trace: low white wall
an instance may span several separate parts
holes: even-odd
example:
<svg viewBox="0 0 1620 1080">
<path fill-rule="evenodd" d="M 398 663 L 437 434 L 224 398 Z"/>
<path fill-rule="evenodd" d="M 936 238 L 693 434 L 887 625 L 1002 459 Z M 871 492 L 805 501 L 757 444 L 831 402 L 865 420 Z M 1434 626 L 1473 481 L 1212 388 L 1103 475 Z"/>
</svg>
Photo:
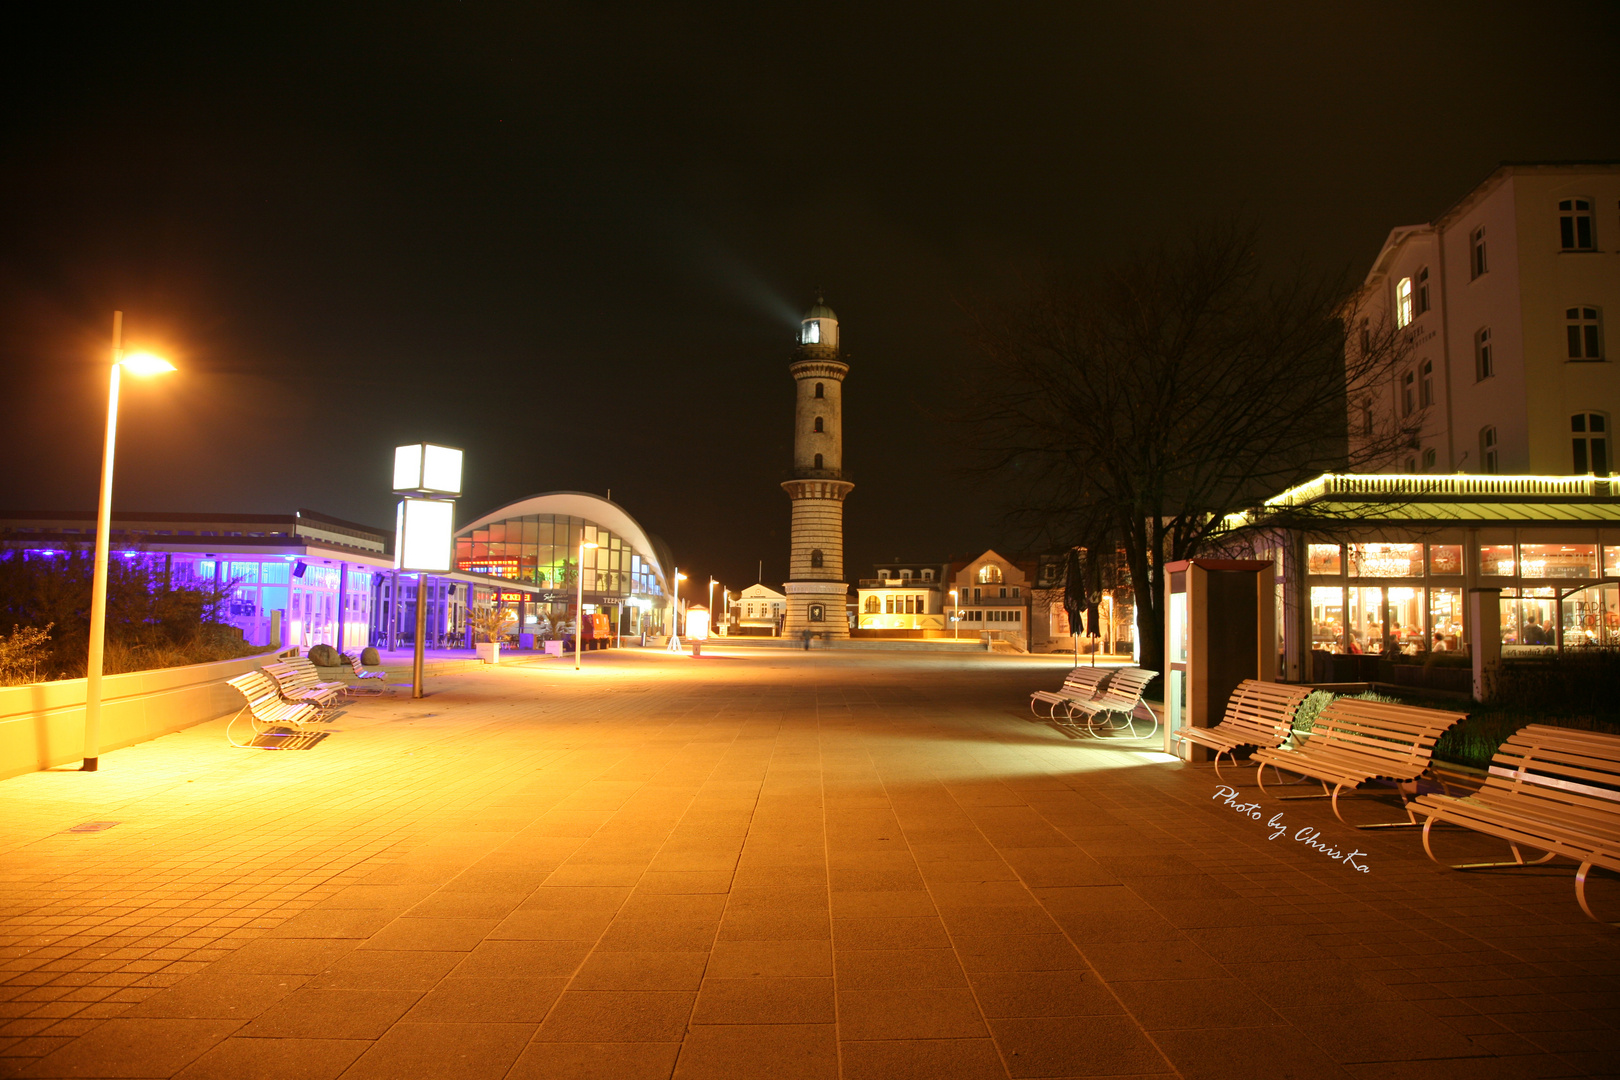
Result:
<svg viewBox="0 0 1620 1080">
<path fill-rule="evenodd" d="M 225 681 L 277 659 L 275 652 L 221 662 L 106 676 L 103 680 L 101 750 L 108 751 L 140 742 L 236 711 L 243 705 L 243 696 Z M 76 679 L 0 688 L 0 778 L 79 761 L 83 755 L 86 679 Z"/>
</svg>

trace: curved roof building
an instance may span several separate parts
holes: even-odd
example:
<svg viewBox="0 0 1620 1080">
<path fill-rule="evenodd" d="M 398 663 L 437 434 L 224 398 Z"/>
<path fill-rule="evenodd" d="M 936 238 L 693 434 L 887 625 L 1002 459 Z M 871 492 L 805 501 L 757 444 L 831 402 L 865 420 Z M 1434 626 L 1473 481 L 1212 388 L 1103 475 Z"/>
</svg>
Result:
<svg viewBox="0 0 1620 1080">
<path fill-rule="evenodd" d="M 564 491 L 537 495 L 505 505 L 458 529 L 456 540 L 456 569 L 506 578 L 540 587 L 539 602 L 569 603 L 575 598 L 574 569 L 581 555 L 581 542 L 598 545 L 584 550 L 584 603 L 600 608 L 644 602 L 638 606 L 659 608 L 668 594 L 669 554 L 623 507 L 597 495 Z"/>
</svg>

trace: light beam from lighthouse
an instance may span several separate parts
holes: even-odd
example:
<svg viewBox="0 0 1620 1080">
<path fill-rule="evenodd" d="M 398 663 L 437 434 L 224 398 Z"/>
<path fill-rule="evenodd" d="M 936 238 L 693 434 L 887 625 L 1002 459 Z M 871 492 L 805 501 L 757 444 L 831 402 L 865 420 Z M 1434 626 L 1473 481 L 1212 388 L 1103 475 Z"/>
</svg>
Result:
<svg viewBox="0 0 1620 1080">
<path fill-rule="evenodd" d="M 807 631 L 830 638 L 848 638 L 843 555 L 843 503 L 854 485 L 845 478 L 842 461 L 842 386 L 849 366 L 840 359 L 838 318 L 819 296 L 815 305 L 803 316 L 790 372 L 796 385 L 792 479 L 781 484 L 792 502 L 790 578 L 783 587 L 788 600 L 783 632 L 787 637 L 799 636 Z"/>
</svg>

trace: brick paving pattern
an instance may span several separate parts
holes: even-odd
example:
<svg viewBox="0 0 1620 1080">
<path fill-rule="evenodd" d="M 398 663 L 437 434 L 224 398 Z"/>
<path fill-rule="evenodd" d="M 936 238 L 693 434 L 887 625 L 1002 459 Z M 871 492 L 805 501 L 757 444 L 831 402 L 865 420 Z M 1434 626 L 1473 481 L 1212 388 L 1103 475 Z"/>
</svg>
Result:
<svg viewBox="0 0 1620 1080">
<path fill-rule="evenodd" d="M 1043 658 L 711 650 L 701 660 L 641 649 L 589 656 L 585 673 L 554 662 L 442 676 L 420 702 L 398 695 L 351 704 L 331 738 L 309 751 L 249 752 L 225 747 L 221 721 L 106 755 L 100 774 L 51 771 L 0 781 L 0 1075 L 45 1077 L 322 1078 L 847 1078 L 853 1080 L 1099 1076 L 1493 1078 L 1616 1075 L 1620 1050 L 1620 932 L 1584 918 L 1574 901 L 1570 866 L 1464 875 L 1428 862 L 1413 831 L 1357 832 L 1338 823 L 1323 802 L 1282 802 L 1241 779 L 1243 796 L 1289 824 L 1283 836 L 1212 798 L 1219 783 L 1207 769 L 1171 763 L 1146 743 L 1080 743 L 1027 714 L 1027 692 L 1060 682 L 1064 665 Z M 1490 839 L 1449 830 L 1439 848 L 1458 862 L 1503 857 Z M 1363 874 L 1292 838 L 1304 825 L 1369 869 Z M 1592 884 L 1597 903 L 1620 912 L 1620 886 L 1611 875 Z M 1391 805 L 1356 799 L 1351 820 L 1389 820 Z M 117 822 L 101 832 L 67 832 L 85 822 Z"/>
</svg>

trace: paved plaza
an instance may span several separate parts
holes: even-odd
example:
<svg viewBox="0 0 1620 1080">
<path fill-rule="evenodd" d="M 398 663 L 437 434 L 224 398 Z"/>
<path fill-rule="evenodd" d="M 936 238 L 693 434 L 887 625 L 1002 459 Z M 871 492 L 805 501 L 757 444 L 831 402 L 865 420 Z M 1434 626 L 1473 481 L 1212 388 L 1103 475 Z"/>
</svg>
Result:
<svg viewBox="0 0 1620 1080">
<path fill-rule="evenodd" d="M 558 660 L 434 676 L 423 701 L 402 692 L 351 704 L 319 746 L 274 754 L 228 748 L 221 720 L 103 756 L 99 774 L 57 770 L 0 781 L 1 1075 L 245 1080 L 842 1078 L 884 1080 L 1081 1076 L 1495 1078 L 1613 1075 L 1620 1070 L 1620 931 L 1586 919 L 1574 901 L 1571 866 L 1468 874 L 1431 864 L 1412 830 L 1357 831 L 1335 821 L 1325 803 L 1260 795 L 1248 777 L 1230 804 L 1207 766 L 1176 764 L 1151 743 L 1082 741 L 1029 716 L 1027 693 L 1062 680 L 1063 658 L 711 649 L 701 658 L 632 649 L 586 656 L 583 673 Z M 1505 857 L 1500 844 L 1453 829 L 1440 845 L 1456 861 Z M 1595 880 L 1594 903 L 1620 917 L 1620 880 Z M 1390 820 L 1390 805 L 1358 799 L 1346 811 L 1353 821 Z M 1258 800 L 1260 820 L 1232 805 Z"/>
</svg>

